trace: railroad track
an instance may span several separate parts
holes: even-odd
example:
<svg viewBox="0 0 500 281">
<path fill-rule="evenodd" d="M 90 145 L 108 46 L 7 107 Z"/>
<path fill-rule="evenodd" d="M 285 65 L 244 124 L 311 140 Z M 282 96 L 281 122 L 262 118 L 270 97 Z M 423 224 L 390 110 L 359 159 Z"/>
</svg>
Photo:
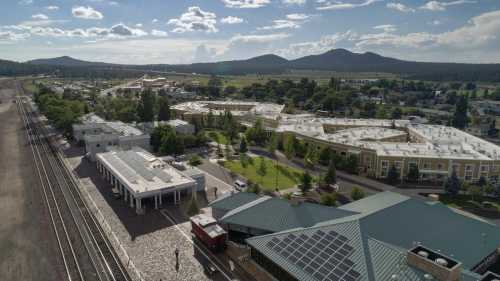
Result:
<svg viewBox="0 0 500 281">
<path fill-rule="evenodd" d="M 46 201 L 67 276 L 70 281 L 83 280 L 88 281 L 92 280 L 107 281 L 127 281 L 131 280 L 112 247 L 99 223 L 95 218 L 81 195 L 77 182 L 64 163 L 60 151 L 52 144 L 44 126 L 35 121 L 35 115 L 25 103 L 23 98 L 17 98 L 17 106 L 25 125 L 37 172 L 40 179 L 45 201 Z"/>
</svg>

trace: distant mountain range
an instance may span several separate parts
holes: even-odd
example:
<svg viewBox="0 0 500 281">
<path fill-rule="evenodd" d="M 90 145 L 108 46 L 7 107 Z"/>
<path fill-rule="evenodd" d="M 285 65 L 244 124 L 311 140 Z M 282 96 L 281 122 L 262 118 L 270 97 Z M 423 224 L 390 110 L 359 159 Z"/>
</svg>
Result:
<svg viewBox="0 0 500 281">
<path fill-rule="evenodd" d="M 371 52 L 361 53 L 354 53 L 344 49 L 334 49 L 322 54 L 307 56 L 292 60 L 288 60 L 279 56 L 271 54 L 256 57 L 245 60 L 238 60 L 207 63 L 199 63 L 179 65 L 162 64 L 136 65 L 112 64 L 100 62 L 91 62 L 80 60 L 65 56 L 56 58 L 32 60 L 25 63 L 9 62 L 10 66 L 17 63 L 20 68 L 32 66 L 38 71 L 43 70 L 57 70 L 63 74 L 66 70 L 74 74 L 83 71 L 88 74 L 95 72 L 111 71 L 118 72 L 126 71 L 131 72 L 149 71 L 194 73 L 228 75 L 261 74 L 274 74 L 285 73 L 291 70 L 317 70 L 343 72 L 376 72 L 391 73 L 414 79 L 437 80 L 488 81 L 500 82 L 500 64 L 477 64 L 421 62 L 407 61 L 382 56 Z M 5 70 L 3 66 L 7 61 L 0 61 L 0 76 Z"/>
</svg>

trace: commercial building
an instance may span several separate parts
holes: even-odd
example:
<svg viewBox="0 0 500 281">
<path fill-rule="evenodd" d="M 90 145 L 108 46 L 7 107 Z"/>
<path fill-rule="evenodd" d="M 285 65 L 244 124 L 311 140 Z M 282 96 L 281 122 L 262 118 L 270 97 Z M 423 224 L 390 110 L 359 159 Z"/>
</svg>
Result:
<svg viewBox="0 0 500 281">
<path fill-rule="evenodd" d="M 82 116 L 81 124 L 75 124 L 72 126 L 74 139 L 85 146 L 85 151 L 91 160 L 95 160 L 95 154 L 118 148 L 125 150 L 131 149 L 133 147 L 141 147 L 148 150 L 150 146 L 150 135 L 145 133 L 138 129 L 132 126 L 119 121 L 106 121 L 93 113 Z"/>
<path fill-rule="evenodd" d="M 124 151 L 113 151 L 96 154 L 96 165 L 98 170 L 101 174 L 119 193 L 125 202 L 129 202 L 131 207 L 135 207 L 138 214 L 144 213 L 146 204 L 150 205 L 154 208 L 158 208 L 167 198 L 172 197 L 175 204 L 179 203 L 182 194 L 190 194 L 196 191 L 203 190 L 205 186 L 204 174 L 196 168 L 192 167 L 182 171 L 175 168 L 141 148 L 135 147 L 130 150 Z"/>
<path fill-rule="evenodd" d="M 320 118 L 310 114 L 291 115 L 282 113 L 283 107 L 279 105 L 251 102 L 227 101 L 205 101 L 178 104 L 172 107 L 177 117 L 190 121 L 194 119 L 205 118 L 210 111 L 215 115 L 228 109 L 243 125 L 251 126 L 257 118 L 261 119 L 268 130 L 284 134 L 292 134 L 310 144 L 320 147 L 325 146 L 331 147 L 333 152 L 343 157 L 356 154 L 358 161 L 358 170 L 360 174 L 373 178 L 382 179 L 387 177 L 390 170 L 394 165 L 402 181 L 405 180 L 412 166 L 418 168 L 420 181 L 437 183 L 443 181 L 454 172 L 461 179 L 468 182 L 476 182 L 482 177 L 492 182 L 498 181 L 500 174 L 500 147 L 460 130 L 448 126 L 419 124 L 406 120 L 360 119 L 336 118 Z"/>
<path fill-rule="evenodd" d="M 285 225 L 290 228 L 286 230 L 276 227 L 268 234 L 248 238 L 244 241 L 250 248 L 251 260 L 263 270 L 278 280 L 294 280 L 317 281 L 321 280 L 378 281 L 414 281 L 423 280 L 460 281 L 494 280 L 489 278 L 500 272 L 500 228 L 478 218 L 467 216 L 440 203 L 422 201 L 391 192 L 383 192 L 337 208 L 320 206 L 316 208 L 335 209 L 338 217 L 327 220 L 318 220 L 308 227 L 302 227 L 298 224 L 288 222 L 288 218 L 294 220 L 306 219 L 313 214 L 304 209 L 296 213 L 289 209 L 287 216 L 278 215 L 275 219 L 273 214 L 283 212 L 280 205 L 273 207 L 262 205 L 263 197 L 259 197 L 253 201 L 252 207 L 236 208 L 230 211 L 234 220 L 237 216 L 240 229 L 253 228 L 256 224 Z M 219 221 L 223 226 L 229 219 L 223 217 Z M 261 218 L 257 219 L 251 213 Z"/>
</svg>

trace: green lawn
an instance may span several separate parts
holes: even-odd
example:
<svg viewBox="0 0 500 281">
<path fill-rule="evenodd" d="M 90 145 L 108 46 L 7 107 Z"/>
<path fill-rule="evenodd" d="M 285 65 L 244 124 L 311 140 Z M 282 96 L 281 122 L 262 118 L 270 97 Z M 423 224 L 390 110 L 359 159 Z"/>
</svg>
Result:
<svg viewBox="0 0 500 281">
<path fill-rule="evenodd" d="M 262 178 L 257 172 L 260 166 L 260 158 L 252 158 L 253 163 L 249 163 L 246 168 L 243 168 L 239 160 L 225 161 L 222 165 L 234 173 L 239 174 L 255 183 L 260 184 L 264 189 L 272 191 L 275 190 L 276 184 L 276 174 L 278 170 L 278 189 L 286 189 L 294 187 L 298 183 L 300 182 L 300 177 L 304 171 L 279 164 L 276 170 L 275 161 L 268 158 L 263 158 L 266 165 L 266 173 Z"/>
<path fill-rule="evenodd" d="M 207 130 L 206 133 L 209 138 L 214 141 L 220 144 L 225 145 L 229 144 L 229 140 L 227 138 L 221 131 L 213 130 Z"/>
</svg>

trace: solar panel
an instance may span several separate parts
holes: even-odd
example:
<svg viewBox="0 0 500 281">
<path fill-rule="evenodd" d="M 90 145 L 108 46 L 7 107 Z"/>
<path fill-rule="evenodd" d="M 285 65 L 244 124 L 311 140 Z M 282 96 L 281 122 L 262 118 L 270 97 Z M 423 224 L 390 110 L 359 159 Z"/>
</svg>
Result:
<svg viewBox="0 0 500 281">
<path fill-rule="evenodd" d="M 324 231 L 318 230 L 310 235 L 300 234 L 299 236 L 291 234 L 285 237 L 281 240 L 274 237 L 267 245 L 276 251 L 279 255 L 299 268 L 317 280 L 329 280 L 358 281 L 361 275 L 353 269 L 354 263 L 349 258 L 353 253 L 355 249 L 349 244 L 348 238 L 334 231 Z"/>
</svg>

